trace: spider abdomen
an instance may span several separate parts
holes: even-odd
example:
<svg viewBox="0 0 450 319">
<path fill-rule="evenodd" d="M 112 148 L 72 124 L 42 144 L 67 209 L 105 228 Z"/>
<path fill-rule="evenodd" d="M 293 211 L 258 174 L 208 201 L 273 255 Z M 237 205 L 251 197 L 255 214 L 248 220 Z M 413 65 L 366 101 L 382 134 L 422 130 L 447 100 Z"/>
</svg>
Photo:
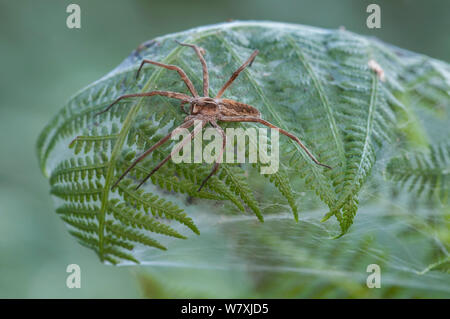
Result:
<svg viewBox="0 0 450 319">
<path fill-rule="evenodd" d="M 222 99 L 220 105 L 219 111 L 222 116 L 245 116 L 260 117 L 260 112 L 254 107 L 250 105 L 233 100 L 229 99 Z"/>
</svg>

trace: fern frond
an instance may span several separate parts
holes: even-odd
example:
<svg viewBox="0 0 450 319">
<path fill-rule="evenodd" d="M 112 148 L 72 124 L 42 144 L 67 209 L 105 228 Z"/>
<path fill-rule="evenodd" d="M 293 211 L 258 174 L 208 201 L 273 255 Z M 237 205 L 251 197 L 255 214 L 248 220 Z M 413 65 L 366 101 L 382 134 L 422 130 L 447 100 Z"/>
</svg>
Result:
<svg viewBox="0 0 450 319">
<path fill-rule="evenodd" d="M 70 231 L 71 234 L 75 237 L 79 239 L 79 241 L 83 242 L 86 244 L 95 247 L 99 246 L 98 245 L 98 240 L 99 239 L 94 236 L 90 236 L 85 234 L 85 233 L 74 231 Z M 134 246 L 128 242 L 121 240 L 118 239 L 113 237 L 108 236 L 104 238 L 108 245 L 121 247 L 129 251 L 133 250 Z"/>
<path fill-rule="evenodd" d="M 112 256 L 117 257 L 121 259 L 128 260 L 133 262 L 139 264 L 139 261 L 132 255 L 121 250 L 116 247 L 118 246 L 106 246 L 104 250 L 105 255 L 110 257 Z"/>
<path fill-rule="evenodd" d="M 114 215 L 115 218 L 125 225 L 142 229 L 148 230 L 148 231 L 182 239 L 186 239 L 186 237 L 182 235 L 175 230 L 169 226 L 159 222 L 154 218 L 150 217 L 149 215 L 138 212 L 134 209 L 126 206 L 126 204 L 118 204 L 118 200 L 112 199 L 109 203 L 108 207 L 110 212 Z"/>
<path fill-rule="evenodd" d="M 60 218 L 67 223 L 69 225 L 83 232 L 87 233 L 96 234 L 98 228 L 97 224 L 93 222 L 75 218 L 71 217 L 63 216 Z"/>
<path fill-rule="evenodd" d="M 226 163 L 222 163 L 220 170 L 218 174 L 219 178 L 224 180 L 224 181 L 236 195 L 238 195 L 245 204 L 253 211 L 260 221 L 263 221 L 264 219 L 258 204 L 248 183 L 245 175 L 245 171 L 240 168 L 236 166 L 232 166 Z"/>
<path fill-rule="evenodd" d="M 46 169 L 45 165 L 48 160 L 50 154 L 58 144 L 68 138 L 72 140 L 88 126 L 92 126 L 94 123 L 92 119 L 93 115 L 105 108 L 113 101 L 111 99 L 104 101 L 105 97 L 102 97 L 103 101 L 91 108 L 87 108 L 80 111 L 76 109 L 75 105 L 81 101 L 79 100 L 72 100 L 68 106 L 60 111 L 46 128 L 41 136 L 40 135 L 38 146 L 38 151 L 41 168 L 46 173 Z M 121 110 L 112 110 L 110 112 L 102 114 L 95 119 L 98 121 L 111 121 L 117 118 L 122 122 L 126 114 Z M 82 93 L 88 95 L 93 92 L 87 91 Z M 84 100 L 80 97 L 82 102 Z"/>
<path fill-rule="evenodd" d="M 275 185 L 278 190 L 284 197 L 287 201 L 292 211 L 295 220 L 298 221 L 298 208 L 295 199 L 293 191 L 288 178 L 282 170 L 274 174 L 265 174 L 264 176 L 269 179 L 270 182 Z"/>
<path fill-rule="evenodd" d="M 176 168 L 169 163 L 167 166 L 163 166 L 159 171 L 152 175 L 151 180 L 153 184 L 157 185 L 161 188 L 170 191 L 188 194 L 189 196 L 206 199 L 215 200 L 223 200 L 227 199 L 222 195 L 218 195 L 221 193 L 210 192 L 203 190 L 198 192 L 199 184 L 183 177 L 187 176 L 192 177 L 193 174 L 184 174 L 176 176 Z M 143 161 L 134 168 L 129 174 L 139 180 L 145 178 L 151 171 L 154 166 L 157 165 L 156 159 L 160 159 L 159 156 L 155 156 L 155 159 L 151 159 Z M 125 152 L 122 160 L 118 162 L 118 170 L 123 171 L 129 167 L 136 156 L 136 152 L 130 151 L 132 152 Z M 192 171 L 187 167 L 183 167 L 184 171 Z"/>
<path fill-rule="evenodd" d="M 56 184 L 52 187 L 50 192 L 54 195 L 65 200 L 73 202 L 85 202 L 94 201 L 98 200 L 100 196 L 103 192 L 103 185 L 98 181 L 94 182 L 88 181 L 90 182 L 78 182 L 61 185 Z"/>
<path fill-rule="evenodd" d="M 330 51 L 335 60 L 335 77 L 339 77 L 340 86 L 345 87 L 340 96 L 337 115 L 345 126 L 343 132 L 343 138 L 345 142 L 345 155 L 347 159 L 344 172 L 335 183 L 338 199 L 335 205 L 329 209 L 333 212 L 342 211 L 342 216 L 339 220 L 342 234 L 346 233 L 352 223 L 358 207 L 358 194 L 365 180 L 370 173 L 375 161 L 375 147 L 389 141 L 389 133 L 395 125 L 395 118 L 394 111 L 385 98 L 383 92 L 383 86 L 379 75 L 369 68 L 368 59 L 372 59 L 372 48 L 362 39 L 356 39 L 345 34 L 338 37 L 329 37 Z M 348 47 L 361 48 L 348 56 Z"/>
<path fill-rule="evenodd" d="M 450 68 L 446 63 L 392 47 L 379 41 L 342 30 L 321 30 L 308 27 L 256 22 L 238 22 L 207 27 L 158 38 L 158 45 L 143 49 L 140 54 L 149 59 L 182 66 L 197 87 L 201 85 L 200 65 L 191 49 L 177 45 L 174 39 L 200 45 L 209 53 L 205 55 L 210 73 L 210 96 L 214 95 L 223 84 L 225 74 L 232 74 L 256 47 L 260 52 L 251 67 L 246 68 L 227 90 L 224 96 L 256 107 L 261 113 L 262 118 L 299 137 L 317 159 L 334 168 L 329 170 L 315 164 L 304 150 L 294 141 L 280 135 L 280 171 L 265 177 L 282 194 L 274 200 L 273 206 L 288 203 L 296 220 L 303 196 L 296 196 L 301 193 L 313 194 L 305 201 L 316 207 L 326 203 L 329 211 L 324 220 L 334 215 L 341 226 L 341 235 L 348 231 L 356 215 L 361 190 L 377 161 L 378 153 L 388 144 L 398 143 L 407 150 L 409 139 L 405 127 L 410 119 L 417 118 L 415 105 L 425 107 L 429 113 L 449 116 Z M 181 123 L 185 117 L 180 110 L 179 102 L 162 97 L 123 99 L 107 112 L 94 116 L 124 93 L 147 92 L 160 87 L 187 94 L 187 89 L 175 72 L 153 67 L 144 68 L 139 79 L 134 78 L 142 58 L 133 54 L 113 71 L 73 96 L 62 110 L 51 120 L 38 139 L 38 155 L 42 171 L 50 178 L 51 193 L 56 198 L 57 212 L 69 226 L 88 238 L 82 242 L 96 251 L 101 260 L 117 263 L 137 258 L 130 246 L 138 243 L 151 249 L 164 247 L 146 235 L 156 234 L 177 238 L 186 238 L 175 230 L 174 225 L 184 225 L 196 233 L 200 232 L 193 219 L 183 211 L 184 200 L 176 204 L 149 191 L 145 184 L 142 191 L 133 190 L 132 182 L 142 179 L 169 152 L 174 142 L 170 142 L 155 151 L 136 166 L 119 186 L 118 191 L 110 189 L 117 178 L 136 157 Z M 229 200 L 239 211 L 251 210 L 259 220 L 263 221 L 260 199 L 265 197 L 267 189 L 258 184 L 262 179 L 249 179 L 247 170 L 251 165 L 240 166 L 223 163 L 218 173 L 210 179 L 200 193 L 197 188 L 210 171 L 211 165 L 169 163 L 153 175 L 149 182 L 166 191 L 198 198 L 192 206 L 206 199 L 217 201 Z M 389 166 L 392 175 L 401 180 L 408 179 L 419 188 L 439 189 L 441 198 L 449 196 L 446 169 L 440 150 L 430 150 L 430 154 L 409 163 L 411 170 L 402 173 L 400 159 Z M 368 61 L 374 61 L 380 70 L 373 70 Z M 235 124 L 244 127 L 258 124 Z M 253 169 L 261 168 L 257 162 Z"/>
<path fill-rule="evenodd" d="M 84 219 L 88 220 L 92 220 L 97 218 L 97 216 L 99 208 L 94 205 L 90 205 L 77 203 L 71 203 L 69 204 L 65 204 L 57 208 L 56 211 L 60 216 L 72 217 Z"/>
<path fill-rule="evenodd" d="M 119 193 L 123 198 L 126 201 L 132 205 L 138 210 L 142 208 L 148 213 L 151 212 L 155 216 L 164 217 L 167 219 L 173 219 L 185 225 L 195 233 L 200 234 L 192 219 L 187 216 L 179 207 L 167 201 L 149 193 L 145 193 L 143 189 L 135 190 L 134 187 L 135 187 L 129 179 L 125 180 L 118 184 Z"/>
<path fill-rule="evenodd" d="M 407 153 L 399 157 L 393 158 L 386 167 L 387 176 L 392 180 L 399 183 L 403 187 L 408 186 L 408 191 L 413 191 L 419 196 L 426 193 L 429 198 L 436 194 L 441 201 L 447 203 L 450 189 L 450 143 L 430 147 L 427 152 L 417 152 Z"/>
<path fill-rule="evenodd" d="M 96 155 L 69 159 L 65 160 L 58 164 L 56 168 L 54 169 L 50 178 L 50 182 L 53 184 L 58 183 L 72 182 L 76 182 L 79 180 L 83 180 L 87 177 L 88 180 L 92 180 L 94 178 L 99 179 L 106 176 L 107 162 L 107 157 L 105 153 L 101 153 L 101 156 Z"/>
<path fill-rule="evenodd" d="M 118 135 L 119 129 L 116 123 L 113 123 L 110 133 L 107 127 L 102 127 L 101 132 L 100 132 L 94 127 L 91 131 L 87 130 L 83 131 L 85 135 L 79 135 L 69 144 L 69 148 L 74 148 L 74 153 L 77 154 L 83 150 L 87 154 L 92 148 L 95 153 L 105 152 L 113 148 L 115 139 L 117 139 Z"/>
<path fill-rule="evenodd" d="M 111 221 L 106 221 L 106 227 L 107 231 L 119 238 L 142 244 L 146 246 L 153 247 L 163 250 L 168 249 L 162 245 L 157 241 L 138 231 L 134 230 L 131 228 L 127 228 L 120 224 L 114 223 Z"/>
</svg>

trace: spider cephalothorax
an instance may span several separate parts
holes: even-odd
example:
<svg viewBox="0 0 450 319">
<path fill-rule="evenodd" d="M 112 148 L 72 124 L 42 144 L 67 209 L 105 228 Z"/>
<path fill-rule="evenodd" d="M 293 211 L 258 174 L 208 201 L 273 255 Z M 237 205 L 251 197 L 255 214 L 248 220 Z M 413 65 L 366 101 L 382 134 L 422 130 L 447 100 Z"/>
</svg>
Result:
<svg viewBox="0 0 450 319">
<path fill-rule="evenodd" d="M 136 77 L 137 79 L 143 66 L 147 63 L 159 66 L 168 69 L 177 71 L 189 90 L 192 96 L 177 92 L 163 91 L 153 91 L 149 92 L 123 95 L 118 98 L 110 105 L 98 114 L 108 111 L 113 105 L 124 98 L 152 96 L 158 95 L 181 100 L 181 110 L 187 114 L 183 123 L 142 154 L 129 166 L 112 187 L 114 188 L 128 173 L 138 163 L 142 160 L 154 150 L 170 139 L 174 131 L 179 128 L 189 128 L 198 122 L 191 133 L 187 136 L 173 149 L 171 153 L 158 164 L 144 179 L 136 188 L 138 188 L 149 178 L 177 152 L 200 132 L 207 123 L 213 126 L 221 135 L 223 139 L 223 145 L 211 172 L 202 183 L 199 190 L 203 187 L 209 178 L 218 170 L 220 163 L 226 144 L 226 135 L 224 131 L 217 123 L 217 121 L 228 122 L 257 122 L 274 129 L 296 141 L 299 145 L 317 165 L 331 168 L 330 166 L 320 163 L 299 139 L 294 135 L 262 119 L 259 111 L 253 106 L 229 99 L 221 98 L 224 92 L 244 69 L 252 63 L 259 51 L 255 50 L 246 62 L 236 70 L 214 98 L 208 97 L 209 89 L 209 76 L 206 62 L 204 58 L 205 50 L 195 45 L 183 43 L 178 44 L 190 47 L 194 49 L 202 65 L 203 75 L 203 96 L 199 95 L 194 86 L 186 74 L 180 67 L 173 65 L 168 65 L 149 60 L 143 60 L 137 72 Z M 190 104 L 189 112 L 185 111 L 184 104 Z"/>
</svg>

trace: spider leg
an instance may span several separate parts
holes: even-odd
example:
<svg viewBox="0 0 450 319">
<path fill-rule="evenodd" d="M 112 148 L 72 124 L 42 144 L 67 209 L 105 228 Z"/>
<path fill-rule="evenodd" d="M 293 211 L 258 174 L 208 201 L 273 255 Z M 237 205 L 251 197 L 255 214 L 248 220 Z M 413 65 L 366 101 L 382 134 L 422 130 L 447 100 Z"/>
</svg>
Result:
<svg viewBox="0 0 450 319">
<path fill-rule="evenodd" d="M 184 101 L 189 102 L 193 99 L 192 98 L 185 94 L 167 91 L 153 91 L 144 93 L 129 94 L 123 95 L 118 98 L 111 104 L 103 110 L 95 114 L 96 116 L 108 111 L 111 107 L 121 100 L 125 98 L 136 97 L 143 97 L 159 95 L 160 96 L 166 96 L 166 97 L 178 99 Z"/>
<path fill-rule="evenodd" d="M 210 121 L 211 124 L 222 136 L 223 143 L 222 148 L 220 152 L 217 157 L 216 161 L 211 172 L 210 173 L 203 181 L 201 185 L 197 191 L 200 192 L 203 187 L 206 183 L 210 177 L 216 173 L 220 165 L 221 161 L 226 145 L 226 135 L 223 129 L 213 120 Z"/>
<path fill-rule="evenodd" d="M 258 50 L 255 50 L 246 62 L 239 67 L 232 75 L 230 78 L 220 90 L 216 96 L 216 98 L 220 98 L 228 87 L 230 86 L 237 77 L 247 66 L 251 65 L 256 56 L 259 52 Z"/>
<path fill-rule="evenodd" d="M 140 183 L 135 189 L 137 190 L 143 184 L 162 166 L 177 152 L 187 143 L 194 138 L 197 134 L 201 132 L 206 122 L 202 121 L 196 126 L 195 126 L 191 133 L 182 140 L 172 151 L 169 155 L 165 158 L 147 175 Z"/>
<path fill-rule="evenodd" d="M 325 164 L 319 162 L 303 143 L 294 135 L 272 124 L 271 123 L 260 118 L 244 116 L 240 117 L 234 117 L 224 116 L 219 118 L 220 121 L 231 122 L 257 122 L 271 128 L 277 129 L 279 132 L 297 142 L 299 145 L 307 154 L 315 164 L 328 168 L 329 170 L 333 168 Z"/>
<path fill-rule="evenodd" d="M 114 189 L 123 178 L 141 161 L 150 154 L 150 153 L 163 144 L 170 138 L 174 130 L 178 129 L 179 128 L 188 128 L 193 125 L 194 121 L 195 120 L 189 120 L 184 123 L 176 128 L 171 132 L 167 135 L 161 139 L 155 144 L 138 157 L 125 171 L 112 186 L 111 189 Z"/>
<path fill-rule="evenodd" d="M 194 49 L 202 65 L 203 75 L 203 96 L 209 96 L 209 75 L 207 65 L 205 60 L 203 56 L 206 53 L 204 49 L 196 45 L 192 44 L 183 43 L 176 40 L 175 40 L 179 45 L 184 46 L 190 47 Z"/>
<path fill-rule="evenodd" d="M 136 79 L 138 78 L 141 70 L 143 66 L 147 63 L 162 67 L 170 70 L 174 70 L 177 71 L 181 78 L 184 82 L 193 96 L 195 97 L 199 97 L 199 96 L 193 84 L 186 74 L 180 67 L 173 65 L 169 65 L 145 59 L 141 62 L 141 64 L 136 74 Z"/>
</svg>

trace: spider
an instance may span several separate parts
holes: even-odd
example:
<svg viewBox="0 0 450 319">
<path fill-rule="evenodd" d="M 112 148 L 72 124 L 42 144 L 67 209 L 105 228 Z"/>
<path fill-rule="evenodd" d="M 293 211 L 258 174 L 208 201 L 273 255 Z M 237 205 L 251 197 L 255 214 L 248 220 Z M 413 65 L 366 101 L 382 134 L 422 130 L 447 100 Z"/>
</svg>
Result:
<svg viewBox="0 0 450 319">
<path fill-rule="evenodd" d="M 330 166 L 320 163 L 302 142 L 294 135 L 280 128 L 261 118 L 261 113 L 253 106 L 230 99 L 222 98 L 222 95 L 244 69 L 252 64 L 259 51 L 255 50 L 251 55 L 231 76 L 214 98 L 208 96 L 209 90 L 209 75 L 207 65 L 203 55 L 206 53 L 204 49 L 194 44 L 183 43 L 176 41 L 179 45 L 189 47 L 194 50 L 202 65 L 203 77 L 203 96 L 199 95 L 191 81 L 183 70 L 179 67 L 145 59 L 141 63 L 136 75 L 136 79 L 138 79 L 140 72 L 145 64 L 152 64 L 164 68 L 177 71 L 179 75 L 186 85 L 193 97 L 182 93 L 167 91 L 154 91 L 143 93 L 128 94 L 120 96 L 111 104 L 103 110 L 97 113 L 97 115 L 107 112 L 110 108 L 122 99 L 138 97 L 163 96 L 180 100 L 180 105 L 181 111 L 187 114 L 183 123 L 168 134 L 134 160 L 134 161 L 117 180 L 112 187 L 112 189 L 141 161 L 153 151 L 160 146 L 169 140 L 175 130 L 182 128 L 189 128 L 197 123 L 191 133 L 187 136 L 173 149 L 171 153 L 158 164 L 140 183 L 136 188 L 137 189 L 143 184 L 162 166 L 187 143 L 195 137 L 208 123 L 222 135 L 223 144 L 210 173 L 203 181 L 198 191 L 202 189 L 210 177 L 216 173 L 220 164 L 226 144 L 226 135 L 224 131 L 217 123 L 218 121 L 223 122 L 257 122 L 274 129 L 298 143 L 301 148 L 305 151 L 315 164 L 331 169 Z M 190 104 L 189 112 L 185 111 L 184 104 Z"/>
</svg>

